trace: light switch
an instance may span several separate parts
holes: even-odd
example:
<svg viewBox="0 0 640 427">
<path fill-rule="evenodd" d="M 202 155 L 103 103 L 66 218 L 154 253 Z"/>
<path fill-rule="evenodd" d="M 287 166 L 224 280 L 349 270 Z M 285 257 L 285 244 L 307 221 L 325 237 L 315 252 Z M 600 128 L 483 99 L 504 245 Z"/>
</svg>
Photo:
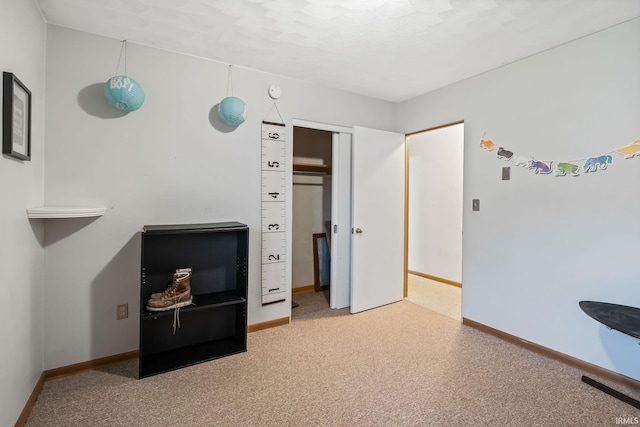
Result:
<svg viewBox="0 0 640 427">
<path fill-rule="evenodd" d="M 502 170 L 502 180 L 510 180 L 510 167 L 503 167 Z"/>
<path fill-rule="evenodd" d="M 472 202 L 472 210 L 475 211 L 479 211 L 480 209 L 480 204 L 479 199 L 473 199 Z"/>
</svg>

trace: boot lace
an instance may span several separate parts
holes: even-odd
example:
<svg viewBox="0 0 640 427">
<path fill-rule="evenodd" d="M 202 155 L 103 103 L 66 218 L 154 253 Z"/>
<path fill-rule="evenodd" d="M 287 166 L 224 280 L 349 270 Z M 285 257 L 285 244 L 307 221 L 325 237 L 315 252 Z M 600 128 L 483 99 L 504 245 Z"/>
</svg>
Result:
<svg viewBox="0 0 640 427">
<path fill-rule="evenodd" d="M 173 334 L 175 335 L 176 331 L 176 324 L 178 329 L 179 327 L 180 329 L 180 317 L 179 315 L 180 311 L 180 307 L 175 307 L 177 308 L 174 308 L 173 330 Z"/>
</svg>

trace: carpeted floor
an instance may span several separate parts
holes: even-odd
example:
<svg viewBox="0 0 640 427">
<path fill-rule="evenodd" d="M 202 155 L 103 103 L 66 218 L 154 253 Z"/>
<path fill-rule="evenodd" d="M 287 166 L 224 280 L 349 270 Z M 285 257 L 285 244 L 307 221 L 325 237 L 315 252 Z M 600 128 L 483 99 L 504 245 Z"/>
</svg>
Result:
<svg viewBox="0 0 640 427">
<path fill-rule="evenodd" d="M 293 319 L 290 325 L 248 334 L 248 352 L 140 380 L 136 379 L 137 361 L 126 362 L 107 368 L 47 382 L 28 420 L 27 426 L 422 426 L 615 426 L 617 418 L 640 416 L 640 411 L 581 382 L 581 371 L 510 344 L 463 325 L 458 321 L 405 301 L 353 315 L 347 310 L 329 310 L 322 292 L 295 295 L 300 307 L 293 310 Z M 603 381 L 611 386 L 640 398 L 640 392 Z"/>
<path fill-rule="evenodd" d="M 461 288 L 412 274 L 408 274 L 408 291 L 407 300 L 431 310 L 462 322 L 461 307 Z"/>
</svg>

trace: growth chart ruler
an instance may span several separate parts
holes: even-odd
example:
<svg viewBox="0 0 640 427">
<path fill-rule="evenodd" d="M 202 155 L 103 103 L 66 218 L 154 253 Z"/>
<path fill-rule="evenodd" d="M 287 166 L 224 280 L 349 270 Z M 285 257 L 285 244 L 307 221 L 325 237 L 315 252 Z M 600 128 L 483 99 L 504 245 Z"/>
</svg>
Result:
<svg viewBox="0 0 640 427">
<path fill-rule="evenodd" d="M 286 295 L 286 156 L 286 137 L 284 124 L 263 121 L 262 125 L 261 150 L 261 202 L 262 268 L 262 305 L 285 301 Z"/>
</svg>

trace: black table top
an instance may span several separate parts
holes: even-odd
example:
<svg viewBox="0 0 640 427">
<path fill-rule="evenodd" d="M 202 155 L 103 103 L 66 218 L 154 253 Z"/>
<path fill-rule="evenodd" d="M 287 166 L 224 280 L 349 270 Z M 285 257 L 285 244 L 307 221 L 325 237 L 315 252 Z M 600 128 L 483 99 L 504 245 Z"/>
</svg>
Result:
<svg viewBox="0 0 640 427">
<path fill-rule="evenodd" d="M 640 339 L 640 308 L 633 307 L 616 304 L 602 302 L 588 301 L 580 301 L 579 306 L 584 312 L 592 318 L 610 328 Z"/>
</svg>

